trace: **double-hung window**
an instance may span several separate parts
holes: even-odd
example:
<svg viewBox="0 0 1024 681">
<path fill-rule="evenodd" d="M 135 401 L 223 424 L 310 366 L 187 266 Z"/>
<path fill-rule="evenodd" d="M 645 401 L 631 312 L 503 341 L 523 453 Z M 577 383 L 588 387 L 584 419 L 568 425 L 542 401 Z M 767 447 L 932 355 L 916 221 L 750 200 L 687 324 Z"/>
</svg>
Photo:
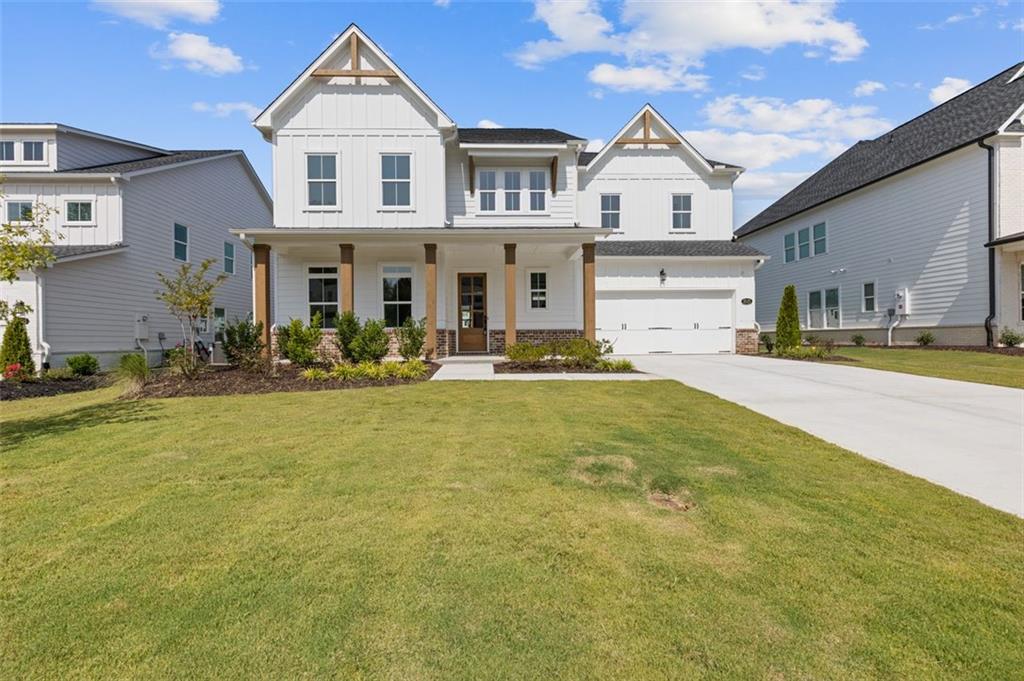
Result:
<svg viewBox="0 0 1024 681">
<path fill-rule="evenodd" d="M 531 309 L 547 309 L 547 304 L 548 287 L 547 280 L 547 273 L 543 271 L 531 271 L 529 274 L 529 287 L 530 305 Z"/>
<path fill-rule="evenodd" d="M 229 242 L 224 242 L 224 251 L 223 264 L 224 272 L 228 274 L 234 274 L 235 270 L 235 245 Z"/>
<path fill-rule="evenodd" d="M 315 266 L 308 268 L 308 298 L 309 318 L 310 324 L 319 313 L 320 319 L 320 328 L 334 328 L 338 314 L 338 267 L 329 267 Z"/>
<path fill-rule="evenodd" d="M 309 207 L 332 207 L 337 206 L 337 157 L 333 154 L 308 154 L 307 159 L 307 199 Z"/>
<path fill-rule="evenodd" d="M 44 160 L 44 143 L 41 141 L 23 141 L 23 161 L 28 162 L 39 162 Z"/>
<path fill-rule="evenodd" d="M 804 228 L 797 231 L 798 250 L 800 260 L 810 257 L 810 228 Z"/>
<path fill-rule="evenodd" d="M 13 162 L 15 159 L 14 155 L 15 149 L 15 145 L 14 141 L 0 141 L 0 162 Z"/>
<path fill-rule="evenodd" d="M 214 323 L 214 338 L 215 342 L 222 343 L 225 339 L 225 332 L 227 324 L 226 308 L 222 307 L 214 307 L 214 313 L 213 317 Z"/>
<path fill-rule="evenodd" d="M 865 282 L 862 286 L 862 312 L 876 312 L 876 301 L 875 282 Z"/>
<path fill-rule="evenodd" d="M 503 188 L 504 198 L 504 206 L 506 212 L 517 212 L 521 210 L 521 173 L 518 171 L 505 171 Z"/>
<path fill-rule="evenodd" d="M 544 211 L 546 200 L 546 173 L 543 171 L 530 171 L 529 175 L 530 205 L 530 211 Z"/>
<path fill-rule="evenodd" d="M 826 223 L 820 223 L 813 226 L 813 255 L 822 255 L 827 251 Z"/>
<path fill-rule="evenodd" d="M 786 263 L 793 262 L 796 258 L 796 249 L 795 234 L 791 232 L 784 235 L 784 262 Z"/>
<path fill-rule="evenodd" d="M 601 194 L 600 199 L 601 227 L 603 228 L 616 230 L 620 228 L 620 195 L 616 194 Z"/>
<path fill-rule="evenodd" d="M 29 201 L 8 201 L 6 204 L 6 219 L 8 223 L 27 222 L 32 221 L 33 209 L 33 204 Z"/>
<path fill-rule="evenodd" d="M 813 329 L 840 328 L 840 300 L 838 288 L 830 288 L 823 290 L 813 290 L 808 293 L 808 328 Z"/>
<path fill-rule="evenodd" d="M 65 205 L 65 222 L 69 224 L 93 224 L 93 205 L 91 201 L 67 201 Z"/>
<path fill-rule="evenodd" d="M 672 197 L 672 211 L 671 215 L 672 221 L 672 228 L 680 230 L 689 230 L 692 226 L 692 196 L 688 194 L 674 194 Z"/>
<path fill-rule="evenodd" d="M 784 234 L 784 262 L 788 263 L 798 259 L 802 260 L 811 257 L 825 254 L 827 250 L 827 233 L 826 222 L 816 224 L 811 228 L 803 228 L 795 232 Z"/>
<path fill-rule="evenodd" d="M 394 208 L 411 207 L 411 154 L 385 154 L 381 156 L 382 205 L 387 208 Z"/>
<path fill-rule="evenodd" d="M 494 212 L 496 209 L 496 171 L 481 171 L 479 175 L 479 210 L 482 212 Z"/>
<path fill-rule="evenodd" d="M 175 260 L 186 262 L 188 261 L 189 250 L 188 246 L 189 242 L 189 231 L 186 226 L 175 223 L 173 230 L 173 256 Z"/>
<path fill-rule="evenodd" d="M 400 327 L 406 319 L 412 316 L 412 267 L 405 265 L 385 265 L 382 269 L 382 285 L 383 315 L 386 327 L 393 328 Z"/>
</svg>

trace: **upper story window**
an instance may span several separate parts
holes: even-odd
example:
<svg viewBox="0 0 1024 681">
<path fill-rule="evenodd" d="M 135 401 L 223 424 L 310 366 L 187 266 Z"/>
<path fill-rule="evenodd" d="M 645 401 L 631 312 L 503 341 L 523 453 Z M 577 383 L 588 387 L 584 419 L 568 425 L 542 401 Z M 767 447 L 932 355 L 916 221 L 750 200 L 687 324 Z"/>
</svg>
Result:
<svg viewBox="0 0 1024 681">
<path fill-rule="evenodd" d="M 308 205 L 312 207 L 337 206 L 337 157 L 333 154 L 308 154 L 307 159 L 307 194 Z"/>
<path fill-rule="evenodd" d="M 674 194 L 672 197 L 672 229 L 688 230 L 692 228 L 692 196 L 688 194 Z"/>
<path fill-rule="evenodd" d="M 547 180 L 545 171 L 530 171 L 529 176 L 530 202 L 530 211 L 545 211 L 547 187 Z"/>
<path fill-rule="evenodd" d="M 383 315 L 386 327 L 399 328 L 412 315 L 412 267 L 407 265 L 387 265 L 382 268 L 382 283 Z"/>
<path fill-rule="evenodd" d="M 411 207 L 411 154 L 385 154 L 381 156 L 382 198 L 382 205 L 386 207 Z"/>
<path fill-rule="evenodd" d="M 482 212 L 492 212 L 496 210 L 496 171 L 481 171 L 479 175 L 479 210 Z"/>
<path fill-rule="evenodd" d="M 29 222 L 32 220 L 33 210 L 33 204 L 29 201 L 8 201 L 6 204 L 6 219 L 8 223 Z"/>
<path fill-rule="evenodd" d="M 224 253 L 223 262 L 224 272 L 230 274 L 234 274 L 235 270 L 235 248 L 234 244 L 228 242 L 224 242 Z"/>
<path fill-rule="evenodd" d="M 804 228 L 784 235 L 784 262 L 787 263 L 827 253 L 827 231 L 826 222 L 816 224 L 810 228 Z"/>
<path fill-rule="evenodd" d="M 173 258 L 187 263 L 189 251 L 188 247 L 189 239 L 189 232 L 188 227 L 175 223 L 173 230 Z"/>
<path fill-rule="evenodd" d="M 504 180 L 503 187 L 505 211 L 510 212 L 516 212 L 521 210 L 521 173 L 518 171 L 506 171 L 504 174 Z"/>
<path fill-rule="evenodd" d="M 338 282 L 338 267 L 308 267 L 308 294 L 309 324 L 319 313 L 320 321 L 320 328 L 334 328 L 337 320 L 339 295 Z"/>
<path fill-rule="evenodd" d="M 67 201 L 65 205 L 65 222 L 69 224 L 93 224 L 93 205 L 91 201 Z"/>
<path fill-rule="evenodd" d="M 477 185 L 479 196 L 479 212 L 500 212 L 505 213 L 542 212 L 546 210 L 547 172 L 543 170 L 496 169 L 478 170 Z M 528 191 L 528 196 L 524 198 L 523 193 Z"/>
<path fill-rule="evenodd" d="M 14 141 L 0 141 L 0 161 L 13 162 L 15 159 L 14 155 L 15 151 L 15 145 Z"/>
<path fill-rule="evenodd" d="M 795 233 L 787 233 L 784 237 L 784 261 L 787 263 L 794 261 L 796 258 L 795 237 Z"/>
<path fill-rule="evenodd" d="M 620 228 L 620 195 L 616 194 L 601 194 L 600 199 L 601 227 L 604 228 L 616 230 Z"/>
<path fill-rule="evenodd" d="M 30 161 L 44 161 L 44 143 L 41 141 L 23 141 L 23 161 L 29 162 Z"/>
<path fill-rule="evenodd" d="M 813 255 L 820 255 L 826 253 L 827 249 L 827 242 L 826 227 L 825 223 L 820 223 L 813 226 Z"/>
<path fill-rule="evenodd" d="M 529 273 L 529 287 L 530 305 L 531 309 L 546 309 L 548 288 L 547 283 L 547 273 L 543 271 L 533 271 Z"/>
</svg>

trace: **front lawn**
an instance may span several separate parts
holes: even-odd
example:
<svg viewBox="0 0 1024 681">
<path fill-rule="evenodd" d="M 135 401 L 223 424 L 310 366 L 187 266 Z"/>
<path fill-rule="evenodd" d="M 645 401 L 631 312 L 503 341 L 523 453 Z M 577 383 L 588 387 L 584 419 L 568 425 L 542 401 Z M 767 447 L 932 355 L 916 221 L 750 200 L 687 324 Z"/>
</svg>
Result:
<svg viewBox="0 0 1024 681">
<path fill-rule="evenodd" d="M 928 376 L 1020 388 L 1024 388 L 1024 356 L 971 351 L 901 348 L 845 347 L 836 347 L 836 354 L 856 359 L 859 363 L 849 365 Z"/>
<path fill-rule="evenodd" d="M 9 403 L 0 410 L 3 568 L 0 656 L 4 678 L 639 678 L 1013 678 L 1024 668 L 1024 522 L 675 382 L 430 383 L 378 389 L 124 402 L 110 390 Z"/>
</svg>

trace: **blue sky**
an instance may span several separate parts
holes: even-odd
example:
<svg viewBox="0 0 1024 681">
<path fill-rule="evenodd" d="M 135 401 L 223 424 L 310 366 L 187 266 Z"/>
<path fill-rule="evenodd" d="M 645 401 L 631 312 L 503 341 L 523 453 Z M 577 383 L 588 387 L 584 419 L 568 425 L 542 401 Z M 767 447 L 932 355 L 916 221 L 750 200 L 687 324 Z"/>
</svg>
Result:
<svg viewBox="0 0 1024 681">
<path fill-rule="evenodd" d="M 425 2 L 395 4 L 234 2 L 157 0 L 152 2 L 0 3 L 0 120 L 60 122 L 169 148 L 242 148 L 270 188 L 270 147 L 249 124 L 249 117 L 268 103 L 350 22 L 357 22 L 458 124 L 554 127 L 594 140 L 607 140 L 645 102 L 649 101 L 707 156 L 749 168 L 736 185 L 737 226 L 858 139 L 871 138 L 1024 58 L 1024 1 L 970 3 L 768 3 L 539 1 L 535 3 Z"/>
</svg>

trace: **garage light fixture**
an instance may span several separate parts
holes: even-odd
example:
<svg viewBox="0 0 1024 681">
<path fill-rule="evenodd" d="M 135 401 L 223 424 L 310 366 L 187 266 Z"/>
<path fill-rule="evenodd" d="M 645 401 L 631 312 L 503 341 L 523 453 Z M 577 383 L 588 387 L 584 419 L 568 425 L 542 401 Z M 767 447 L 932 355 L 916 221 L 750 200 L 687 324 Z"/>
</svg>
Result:
<svg viewBox="0 0 1024 681">
<path fill-rule="evenodd" d="M 660 285 L 663 286 L 665 285 L 667 278 L 667 273 L 663 267 L 659 272 L 659 277 Z"/>
</svg>

